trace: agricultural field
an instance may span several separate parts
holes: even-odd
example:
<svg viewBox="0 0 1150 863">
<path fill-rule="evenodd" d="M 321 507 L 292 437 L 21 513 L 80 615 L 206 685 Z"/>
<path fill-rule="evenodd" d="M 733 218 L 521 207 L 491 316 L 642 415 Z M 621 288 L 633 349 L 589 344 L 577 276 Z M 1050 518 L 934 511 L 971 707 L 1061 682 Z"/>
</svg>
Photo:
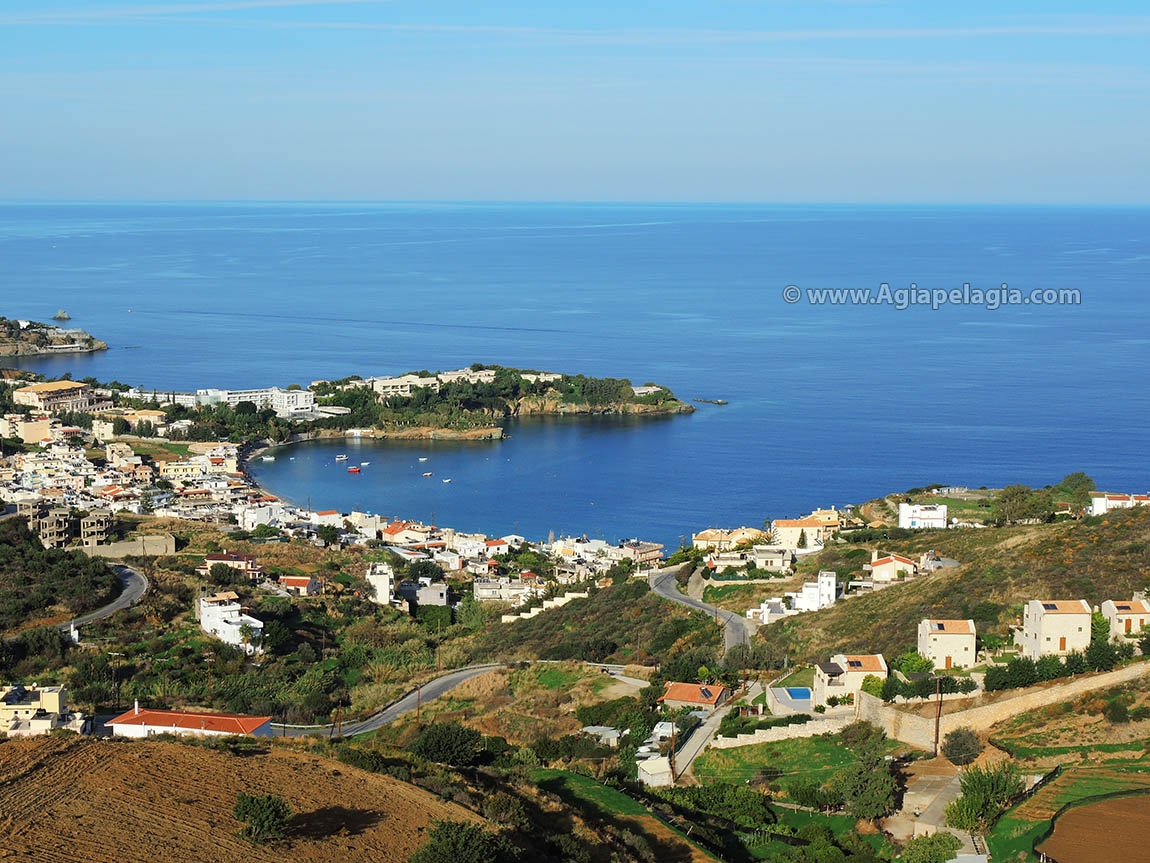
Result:
<svg viewBox="0 0 1150 863">
<path fill-rule="evenodd" d="M 1081 863 L 1108 863 L 1115 860 L 1135 861 L 1147 853 L 1146 837 L 1150 827 L 1150 797 L 1136 796 L 1100 801 L 1072 809 L 1058 818 L 1052 835 L 1036 849 L 1053 860 Z"/>
<path fill-rule="evenodd" d="M 335 863 L 355 859 L 403 862 L 423 842 L 424 832 L 434 819 L 481 822 L 477 815 L 430 792 L 385 776 L 364 772 L 321 757 L 274 747 L 241 756 L 204 747 L 160 740 L 120 741 L 54 737 L 6 741 L 0 745 L 0 811 L 4 812 L 5 854 L 12 858 L 57 863 L 108 863 L 156 859 L 158 848 L 165 863 L 220 863 L 237 860 L 295 863 Z M 294 811 L 285 842 L 261 848 L 240 837 L 231 811 L 240 790 L 256 794 L 277 793 Z"/>
<path fill-rule="evenodd" d="M 856 757 L 852 751 L 843 745 L 838 735 L 822 735 L 809 738 L 801 738 L 722 749 L 709 749 L 696 759 L 693 768 L 694 775 L 702 782 L 723 782 L 733 784 L 742 784 L 757 778 L 769 778 L 770 783 L 785 786 L 790 778 L 799 776 L 825 782 L 838 770 L 854 762 Z M 896 741 L 885 741 L 890 755 L 906 748 Z"/>
</svg>

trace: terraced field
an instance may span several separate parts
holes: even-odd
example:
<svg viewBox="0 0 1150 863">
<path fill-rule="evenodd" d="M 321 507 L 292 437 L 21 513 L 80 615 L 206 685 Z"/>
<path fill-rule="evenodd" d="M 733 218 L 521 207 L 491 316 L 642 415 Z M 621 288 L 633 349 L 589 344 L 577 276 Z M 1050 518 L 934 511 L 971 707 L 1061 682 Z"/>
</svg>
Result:
<svg viewBox="0 0 1150 863">
<path fill-rule="evenodd" d="M 432 819 L 477 821 L 476 815 L 420 789 L 386 776 L 367 773 L 331 760 L 277 748 L 241 756 L 164 740 L 118 741 L 72 738 L 41 738 L 0 742 L 0 835 L 5 836 L 0 859 L 49 863 L 122 863 L 127 860 L 162 860 L 174 863 L 222 863 L 236 860 L 301 863 L 345 863 L 349 860 L 404 861 L 419 846 Z M 267 848 L 253 846 L 236 834 L 240 825 L 231 817 L 237 791 L 279 794 L 295 811 L 286 841 Z"/>
</svg>

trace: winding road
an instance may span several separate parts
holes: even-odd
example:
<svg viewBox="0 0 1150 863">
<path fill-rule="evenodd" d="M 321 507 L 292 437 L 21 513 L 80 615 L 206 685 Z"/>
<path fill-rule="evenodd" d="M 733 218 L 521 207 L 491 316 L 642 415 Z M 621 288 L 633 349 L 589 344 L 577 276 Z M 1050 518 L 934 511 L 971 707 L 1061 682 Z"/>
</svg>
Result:
<svg viewBox="0 0 1150 863">
<path fill-rule="evenodd" d="M 146 592 L 149 586 L 147 578 L 135 569 L 123 564 L 111 564 L 121 584 L 121 590 L 117 598 L 107 605 L 91 613 L 54 625 L 57 629 L 68 631 L 72 625 L 79 627 L 108 617 L 120 610 L 128 608 L 140 599 Z M 17 640 L 20 636 L 19 634 L 4 639 L 9 642 Z"/>
<path fill-rule="evenodd" d="M 736 613 L 715 607 L 685 595 L 679 590 L 675 575 L 679 568 L 675 567 L 656 571 L 649 576 L 649 587 L 658 595 L 668 600 L 707 614 L 722 625 L 724 636 L 724 654 L 739 644 L 749 644 L 755 632 L 755 624 Z"/>
</svg>

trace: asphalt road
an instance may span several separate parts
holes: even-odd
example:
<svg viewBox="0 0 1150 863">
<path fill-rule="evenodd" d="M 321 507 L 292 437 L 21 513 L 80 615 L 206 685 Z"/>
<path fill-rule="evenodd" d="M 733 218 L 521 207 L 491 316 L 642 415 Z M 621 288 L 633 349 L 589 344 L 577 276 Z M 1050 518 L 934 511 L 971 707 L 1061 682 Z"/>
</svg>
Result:
<svg viewBox="0 0 1150 863">
<path fill-rule="evenodd" d="M 421 693 L 411 692 L 380 711 L 361 721 L 342 724 L 340 733 L 346 737 L 374 731 L 408 713 L 415 711 L 419 700 L 426 703 L 450 691 L 465 681 L 494 668 L 502 667 L 500 663 L 490 663 L 449 672 L 423 685 Z M 300 737 L 318 733 L 329 734 L 335 729 L 333 725 L 315 726 L 289 726 L 272 724 L 276 734 L 291 737 Z"/>
<path fill-rule="evenodd" d="M 134 569 L 123 564 L 112 564 L 121 585 L 120 595 L 109 604 L 93 612 L 56 625 L 61 631 L 68 631 L 72 623 L 79 627 L 110 616 L 117 611 L 130 607 L 145 594 L 149 586 L 147 578 Z M 19 636 L 14 636 L 5 640 L 14 641 Z"/>
<path fill-rule="evenodd" d="M 675 569 L 657 572 L 649 577 L 649 585 L 654 592 L 666 599 L 702 612 L 712 617 L 723 627 L 724 637 L 724 652 L 728 652 L 735 646 L 749 642 L 755 631 L 754 625 L 745 618 L 735 613 L 715 607 L 682 594 L 675 579 Z"/>
</svg>

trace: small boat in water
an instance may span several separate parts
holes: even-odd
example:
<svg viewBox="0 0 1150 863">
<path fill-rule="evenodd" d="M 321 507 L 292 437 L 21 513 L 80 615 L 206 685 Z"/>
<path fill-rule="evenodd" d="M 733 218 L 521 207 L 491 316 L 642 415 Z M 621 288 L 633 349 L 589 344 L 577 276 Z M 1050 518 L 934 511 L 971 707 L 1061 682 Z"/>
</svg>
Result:
<svg viewBox="0 0 1150 863">
<path fill-rule="evenodd" d="M 360 473 L 361 469 L 357 466 L 347 467 L 347 471 L 350 473 L 356 474 Z"/>
<path fill-rule="evenodd" d="M 418 460 L 420 462 L 426 462 L 428 459 L 428 457 L 419 457 Z"/>
<path fill-rule="evenodd" d="M 345 454 L 340 454 L 335 456 L 335 460 L 338 461 L 346 461 L 349 457 Z"/>
<path fill-rule="evenodd" d="M 450 483 L 452 482 L 451 478 L 446 478 L 441 481 L 444 483 Z"/>
<path fill-rule="evenodd" d="M 424 477 L 430 477 L 434 474 L 431 472 L 426 472 L 421 475 Z"/>
<path fill-rule="evenodd" d="M 359 464 L 362 466 L 368 466 L 370 465 L 370 461 L 364 461 Z"/>
<path fill-rule="evenodd" d="M 275 462 L 275 456 L 263 455 L 261 457 L 262 461 L 269 462 Z"/>
</svg>

